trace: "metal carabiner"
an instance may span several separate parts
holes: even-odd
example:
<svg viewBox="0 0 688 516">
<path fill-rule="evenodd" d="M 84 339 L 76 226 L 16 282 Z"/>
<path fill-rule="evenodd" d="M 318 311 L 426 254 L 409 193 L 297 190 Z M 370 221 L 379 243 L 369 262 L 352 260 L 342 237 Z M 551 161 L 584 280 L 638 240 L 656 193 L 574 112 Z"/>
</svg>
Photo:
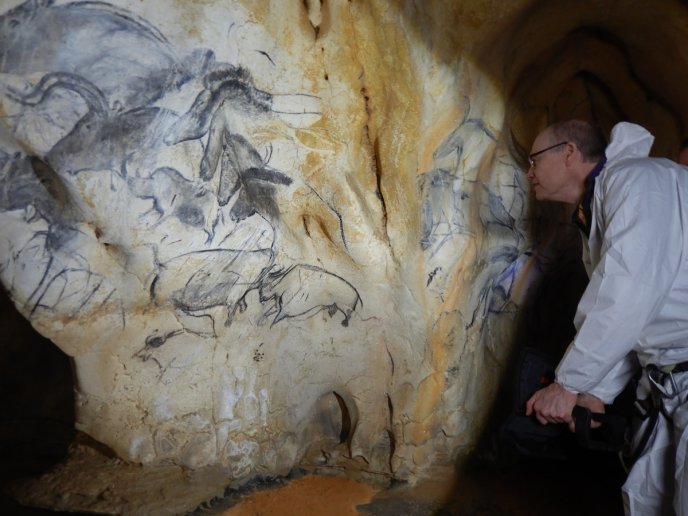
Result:
<svg viewBox="0 0 688 516">
<path fill-rule="evenodd" d="M 664 372 L 656 366 L 653 365 L 646 367 L 648 378 L 656 390 L 665 398 L 673 398 L 678 395 L 679 391 L 672 372 Z M 664 386 L 667 376 L 670 380 L 671 392 Z"/>
</svg>

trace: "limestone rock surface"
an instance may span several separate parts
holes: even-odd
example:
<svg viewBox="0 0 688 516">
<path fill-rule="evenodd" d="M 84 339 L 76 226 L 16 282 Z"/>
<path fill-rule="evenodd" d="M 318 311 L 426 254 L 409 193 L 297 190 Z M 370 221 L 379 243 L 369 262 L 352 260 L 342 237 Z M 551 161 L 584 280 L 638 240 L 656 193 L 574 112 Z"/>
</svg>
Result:
<svg viewBox="0 0 688 516">
<path fill-rule="evenodd" d="M 191 469 L 220 465 L 236 480 L 263 472 L 285 473 L 299 463 L 356 469 L 384 478 L 413 479 L 433 463 L 447 462 L 475 447 L 518 337 L 519 311 L 543 271 L 554 242 L 535 221 L 522 164 L 532 137 L 546 122 L 569 115 L 598 115 L 607 126 L 627 113 L 664 129 L 666 150 L 678 140 L 684 121 L 644 96 L 653 65 L 639 35 L 624 26 L 643 14 L 622 7 L 632 2 L 550 2 L 329 0 L 294 2 L 238 0 L 184 2 L 4 0 L 0 22 L 0 279 L 25 318 L 74 359 L 78 427 L 128 461 L 152 465 L 171 462 Z M 664 1 L 657 12 L 665 19 L 686 15 L 679 2 Z M 656 98 L 678 92 L 674 83 L 663 77 L 655 83 Z M 662 35 L 668 42 L 683 35 L 679 27 Z M 622 48 L 638 51 L 638 63 L 623 56 Z M 619 92 L 614 102 L 603 82 Z"/>
</svg>

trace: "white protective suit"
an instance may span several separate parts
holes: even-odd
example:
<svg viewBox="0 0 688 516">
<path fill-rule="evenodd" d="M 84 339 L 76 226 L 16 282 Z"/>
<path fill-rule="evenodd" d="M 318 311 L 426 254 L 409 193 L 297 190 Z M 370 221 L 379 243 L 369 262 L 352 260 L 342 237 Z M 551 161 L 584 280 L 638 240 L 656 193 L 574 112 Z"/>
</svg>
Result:
<svg viewBox="0 0 688 516">
<path fill-rule="evenodd" d="M 580 301 L 574 322 L 577 333 L 556 370 L 556 381 L 570 391 L 591 393 L 609 404 L 623 389 L 633 372 L 634 364 L 631 351 L 635 351 L 641 366 L 652 364 L 663 366 L 688 361 L 688 169 L 669 160 L 647 157 L 654 137 L 641 126 L 623 122 L 614 127 L 610 144 L 606 149 L 607 163 L 597 179 L 594 193 L 591 231 L 587 244 L 589 284 Z M 627 514 L 660 515 L 670 514 L 672 497 L 676 514 L 688 516 L 688 467 L 685 463 L 688 443 L 688 373 L 673 375 L 682 392 L 679 396 L 664 401 L 671 420 L 660 414 L 658 426 L 640 458 L 633 467 L 623 488 L 624 503 Z M 648 391 L 650 384 L 640 381 Z"/>
</svg>

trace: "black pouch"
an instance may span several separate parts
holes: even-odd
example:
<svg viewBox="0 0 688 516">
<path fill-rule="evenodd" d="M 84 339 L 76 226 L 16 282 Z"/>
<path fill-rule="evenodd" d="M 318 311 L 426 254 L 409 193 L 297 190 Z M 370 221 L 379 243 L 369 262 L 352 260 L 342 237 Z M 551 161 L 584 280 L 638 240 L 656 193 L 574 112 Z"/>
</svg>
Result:
<svg viewBox="0 0 688 516">
<path fill-rule="evenodd" d="M 575 441 L 565 425 L 541 425 L 534 417 L 525 415 L 525 406 L 527 401 L 536 391 L 549 385 L 554 380 L 554 367 L 550 358 L 543 353 L 531 348 L 525 348 L 520 355 L 517 366 L 514 388 L 514 398 L 512 412 L 502 426 L 501 431 L 502 442 L 518 454 L 529 457 L 560 459 L 565 459 L 575 445 Z"/>
<path fill-rule="evenodd" d="M 517 368 L 514 402 L 512 412 L 502 426 L 501 431 L 502 441 L 520 455 L 539 458 L 566 459 L 582 447 L 590 450 L 616 452 L 622 449 L 626 441 L 627 418 L 614 414 L 603 414 L 591 413 L 588 409 L 578 406 L 574 408 L 573 415 L 576 420 L 576 434 L 571 433 L 566 424 L 554 424 L 542 425 L 532 416 L 525 416 L 526 403 L 534 393 L 552 383 L 554 376 L 554 367 L 550 358 L 535 349 L 525 347 L 520 356 Z M 601 422 L 601 427 L 594 429 L 590 428 L 591 421 Z"/>
</svg>

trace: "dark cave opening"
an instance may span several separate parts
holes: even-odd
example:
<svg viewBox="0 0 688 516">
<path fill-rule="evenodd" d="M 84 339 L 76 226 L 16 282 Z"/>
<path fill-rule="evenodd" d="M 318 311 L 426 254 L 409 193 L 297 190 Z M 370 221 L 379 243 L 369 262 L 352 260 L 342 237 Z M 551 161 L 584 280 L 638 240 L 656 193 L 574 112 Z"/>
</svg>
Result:
<svg viewBox="0 0 688 516">
<path fill-rule="evenodd" d="M 46 471 L 66 457 L 68 448 L 76 433 L 74 426 L 75 416 L 73 378 L 70 358 L 49 340 L 41 336 L 17 310 L 4 289 L 0 289 L 0 319 L 3 330 L 0 349 L 0 489 L 13 480 L 38 475 Z M 0 493 L 0 512 L 7 514 L 41 514 L 46 511 L 25 512 L 10 499 Z"/>
</svg>

